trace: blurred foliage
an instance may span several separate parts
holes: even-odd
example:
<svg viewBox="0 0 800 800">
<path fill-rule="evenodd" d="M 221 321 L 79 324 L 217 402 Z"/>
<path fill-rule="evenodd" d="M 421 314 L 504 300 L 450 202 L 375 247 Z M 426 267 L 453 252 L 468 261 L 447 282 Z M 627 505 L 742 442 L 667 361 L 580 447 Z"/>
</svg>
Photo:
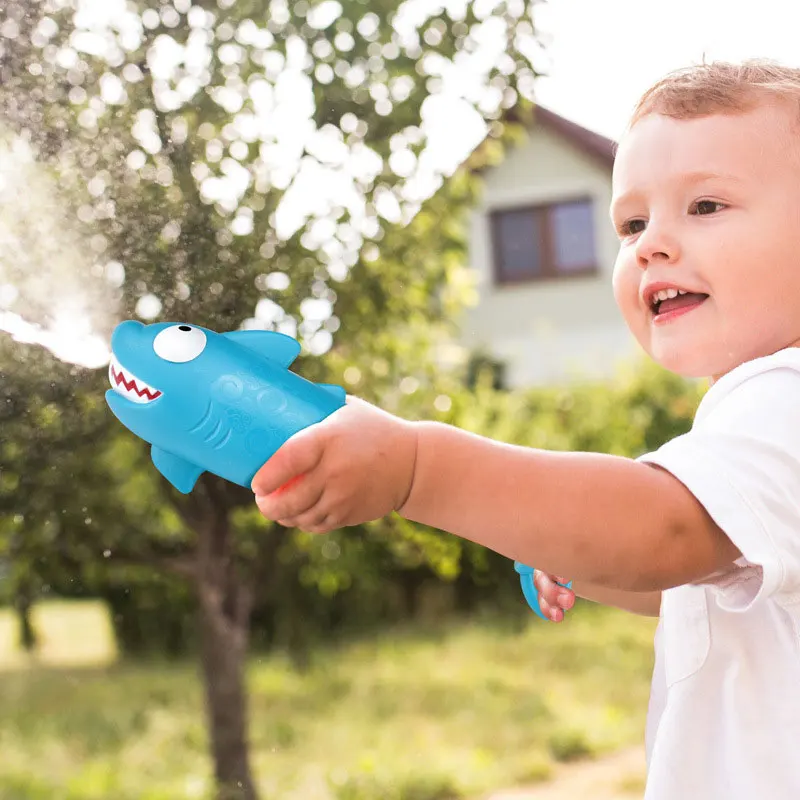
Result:
<svg viewBox="0 0 800 800">
<path fill-rule="evenodd" d="M 34 572 L 39 584 L 67 594 L 76 574 L 68 567 L 102 557 L 97 544 L 85 531 L 105 517 L 110 518 L 114 499 L 105 493 L 100 482 L 102 474 L 86 445 L 99 443 L 110 430 L 106 414 L 98 413 L 101 397 L 97 392 L 97 379 L 90 371 L 62 363 L 42 348 L 17 344 L 7 336 L 0 336 L 0 530 L 6 569 L 5 589 L 14 593 L 28 582 L 27 573 Z M 110 503 L 97 521 L 90 517 L 89 507 L 98 504 Z"/>
</svg>

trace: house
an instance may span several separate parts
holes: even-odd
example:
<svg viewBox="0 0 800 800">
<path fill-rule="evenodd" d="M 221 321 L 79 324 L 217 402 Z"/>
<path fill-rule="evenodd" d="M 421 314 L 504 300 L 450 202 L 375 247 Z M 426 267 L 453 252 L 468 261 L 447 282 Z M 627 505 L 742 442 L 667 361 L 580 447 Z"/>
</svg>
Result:
<svg viewBox="0 0 800 800">
<path fill-rule="evenodd" d="M 508 151 L 503 162 L 484 171 L 484 192 L 479 206 L 474 209 L 470 226 L 469 259 L 476 283 L 477 304 L 467 310 L 460 323 L 461 345 L 504 363 L 507 387 L 531 386 L 609 377 L 623 362 L 641 354 L 640 348 L 626 328 L 612 295 L 611 276 L 619 243 L 608 216 L 615 143 L 538 105 L 533 111 L 526 142 Z"/>
</svg>

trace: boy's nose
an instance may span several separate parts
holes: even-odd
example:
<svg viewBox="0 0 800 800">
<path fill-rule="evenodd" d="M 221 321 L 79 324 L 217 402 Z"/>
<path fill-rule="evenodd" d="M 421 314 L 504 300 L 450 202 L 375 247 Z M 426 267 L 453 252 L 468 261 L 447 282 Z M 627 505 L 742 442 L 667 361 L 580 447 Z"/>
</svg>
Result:
<svg viewBox="0 0 800 800">
<path fill-rule="evenodd" d="M 636 252 L 637 262 L 640 267 L 645 268 L 654 262 L 664 262 L 669 263 L 676 260 L 680 250 L 676 237 L 669 232 L 663 224 L 655 224 L 651 221 L 646 228 L 640 235 L 636 243 Z"/>
</svg>

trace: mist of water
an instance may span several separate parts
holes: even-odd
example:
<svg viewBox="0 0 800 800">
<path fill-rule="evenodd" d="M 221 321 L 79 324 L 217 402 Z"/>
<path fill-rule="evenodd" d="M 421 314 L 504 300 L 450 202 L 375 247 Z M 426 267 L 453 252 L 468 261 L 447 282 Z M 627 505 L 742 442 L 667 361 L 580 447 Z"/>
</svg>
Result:
<svg viewBox="0 0 800 800">
<path fill-rule="evenodd" d="M 118 271 L 109 267 L 103 255 L 105 244 L 102 235 L 87 239 L 78 233 L 74 213 L 60 198 L 55 179 L 46 166 L 38 163 L 32 150 L 23 139 L 4 140 L 0 137 L 0 329 L 9 333 L 17 340 L 42 344 L 61 360 L 90 367 L 101 367 L 109 361 L 108 335 L 114 319 L 113 287 L 110 282 Z"/>
</svg>

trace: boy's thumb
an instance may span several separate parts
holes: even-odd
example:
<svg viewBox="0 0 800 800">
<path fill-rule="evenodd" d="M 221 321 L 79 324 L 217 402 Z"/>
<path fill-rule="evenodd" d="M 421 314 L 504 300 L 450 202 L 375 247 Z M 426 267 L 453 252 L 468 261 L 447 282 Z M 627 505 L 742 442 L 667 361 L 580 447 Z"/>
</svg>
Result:
<svg viewBox="0 0 800 800">
<path fill-rule="evenodd" d="M 251 482 L 251 489 L 258 496 L 270 494 L 312 469 L 319 463 L 323 451 L 322 438 L 314 433 L 315 424 L 300 431 L 286 441 L 258 471 Z"/>
</svg>

